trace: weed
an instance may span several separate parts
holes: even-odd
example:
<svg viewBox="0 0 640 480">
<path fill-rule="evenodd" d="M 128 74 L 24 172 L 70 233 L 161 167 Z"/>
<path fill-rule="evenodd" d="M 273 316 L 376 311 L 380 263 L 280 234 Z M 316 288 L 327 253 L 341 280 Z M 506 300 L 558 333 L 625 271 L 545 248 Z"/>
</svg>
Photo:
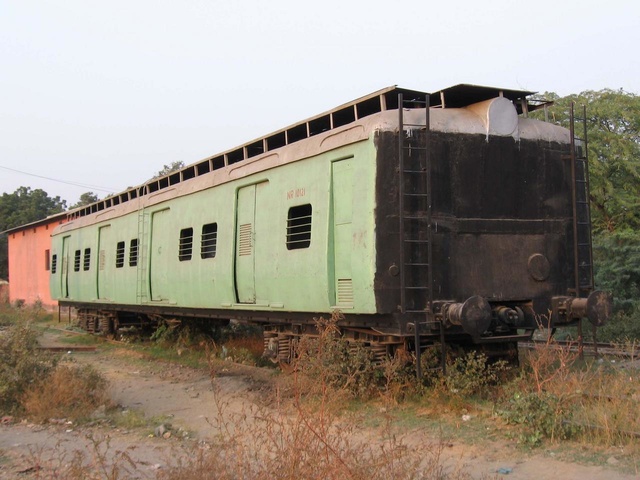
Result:
<svg viewBox="0 0 640 480">
<path fill-rule="evenodd" d="M 345 352 L 353 352 L 353 347 L 338 336 L 332 322 L 321 323 L 318 336 L 301 340 L 298 354 L 289 375 L 291 395 L 286 402 L 280 395 L 276 400 L 276 408 L 248 404 L 238 411 L 234 406 L 233 398 L 217 391 L 214 377 L 211 382 L 216 389 L 215 414 L 209 421 L 219 432 L 215 442 L 207 448 L 182 458 L 171 468 L 160 472 L 160 478 L 166 480 L 183 480 L 208 478 L 213 471 L 218 479 L 250 478 L 255 479 L 296 479 L 300 478 L 361 479 L 466 478 L 463 472 L 448 472 L 441 464 L 442 443 L 422 444 L 419 449 L 411 448 L 393 427 L 391 417 L 386 415 L 374 440 L 360 433 L 357 422 L 350 421 L 342 416 L 344 400 L 354 396 L 366 371 L 356 369 L 345 359 Z M 336 366 L 327 362 L 331 359 L 338 359 L 340 363 Z M 395 368 L 390 364 L 389 372 Z"/>
<path fill-rule="evenodd" d="M 501 374 L 509 368 L 503 359 L 493 363 L 489 363 L 486 355 L 470 351 L 464 356 L 456 358 L 447 370 L 448 374 L 444 378 L 444 383 L 450 392 L 466 397 L 481 394 L 486 387 L 497 384 Z"/>
<path fill-rule="evenodd" d="M 85 448 L 68 451 L 60 440 L 53 448 L 44 449 L 40 448 L 31 450 L 29 463 L 33 466 L 19 473 L 33 473 L 36 478 L 48 478 L 55 479 L 62 478 L 70 480 L 118 480 L 128 478 L 144 478 L 139 467 L 130 455 L 130 450 L 118 450 L 113 448 L 109 437 L 91 433 L 86 436 L 86 443 Z"/>
<path fill-rule="evenodd" d="M 310 395 L 325 394 L 324 390 L 318 391 L 318 387 L 335 391 L 350 396 L 365 398 L 371 397 L 374 392 L 380 373 L 369 350 L 359 342 L 350 342 L 341 337 L 337 325 L 338 318 L 337 314 L 329 320 L 321 318 L 317 321 L 318 336 L 303 336 L 298 343 L 294 363 L 294 369 L 303 391 Z"/>
<path fill-rule="evenodd" d="M 535 349 L 524 355 L 524 365 L 520 376 L 509 384 L 505 389 L 508 394 L 504 401 L 500 411 L 502 417 L 512 424 L 520 425 L 522 429 L 518 437 L 522 443 L 531 446 L 540 445 L 544 439 L 557 440 L 572 439 L 609 446 L 624 443 L 631 444 L 640 433 L 640 420 L 637 415 L 640 392 L 640 376 L 637 369 L 612 368 L 604 361 L 587 364 L 578 361 L 579 354 L 571 345 L 559 346 L 550 338 L 546 343 L 536 345 Z"/>
<path fill-rule="evenodd" d="M 37 335 L 31 327 L 30 323 L 23 321 L 18 321 L 2 332 L 0 336 L 0 411 L 8 413 L 18 413 L 21 409 L 21 401 L 25 393 L 35 385 L 39 385 L 55 368 L 58 362 L 58 357 L 45 353 L 38 349 Z"/>
<path fill-rule="evenodd" d="M 91 366 L 80 367 L 60 364 L 48 375 L 34 382 L 27 388 L 21 400 L 25 414 L 36 421 L 43 422 L 51 418 L 70 418 L 77 421 L 85 419 L 100 406 L 109 403 L 109 398 L 107 392 L 108 382 Z"/>
</svg>

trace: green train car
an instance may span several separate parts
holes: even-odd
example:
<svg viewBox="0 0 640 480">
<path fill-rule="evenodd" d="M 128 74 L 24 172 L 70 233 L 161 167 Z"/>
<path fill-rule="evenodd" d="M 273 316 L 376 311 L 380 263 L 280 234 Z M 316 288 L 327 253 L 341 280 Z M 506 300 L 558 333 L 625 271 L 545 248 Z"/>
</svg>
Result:
<svg viewBox="0 0 640 480">
<path fill-rule="evenodd" d="M 593 289 L 586 155 L 575 132 L 527 116 L 541 104 L 529 101 L 530 92 L 461 85 L 432 94 L 390 87 L 123 192 L 77 210 L 52 233 L 51 292 L 61 306 L 76 307 L 81 324 L 92 331 L 112 332 L 122 326 L 150 322 L 160 318 L 199 318 L 224 322 L 233 319 L 263 324 L 266 348 L 279 360 L 289 360 L 297 337 L 314 332 L 316 318 L 340 311 L 339 326 L 346 337 L 369 346 L 377 357 L 442 341 L 511 353 L 519 340 L 529 338 L 541 321 L 550 327 L 575 323 L 585 316 L 597 325 L 606 322 L 611 308 L 611 296 Z"/>
</svg>

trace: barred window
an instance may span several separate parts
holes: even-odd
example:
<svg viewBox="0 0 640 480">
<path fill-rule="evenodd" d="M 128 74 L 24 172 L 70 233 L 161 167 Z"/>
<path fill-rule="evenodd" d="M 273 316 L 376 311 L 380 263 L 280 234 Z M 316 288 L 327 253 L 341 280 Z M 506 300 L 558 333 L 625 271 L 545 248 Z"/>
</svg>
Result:
<svg viewBox="0 0 640 480">
<path fill-rule="evenodd" d="M 138 239 L 136 238 L 137 239 L 132 239 L 130 242 L 129 261 L 129 266 L 132 267 L 137 266 L 138 261 L 139 249 Z"/>
<path fill-rule="evenodd" d="M 76 250 L 75 252 L 74 261 L 74 270 L 75 272 L 79 272 L 80 270 L 81 252 L 80 250 Z"/>
<path fill-rule="evenodd" d="M 179 261 L 186 261 L 191 260 L 193 247 L 193 228 L 185 228 L 180 231 L 179 248 Z"/>
<path fill-rule="evenodd" d="M 123 241 L 119 241 L 121 242 L 117 242 L 116 253 L 116 268 L 121 268 L 124 266 L 125 248 L 125 242 Z"/>
<path fill-rule="evenodd" d="M 88 271 L 90 267 L 91 248 L 85 248 L 84 253 L 83 269 L 84 271 Z"/>
<path fill-rule="evenodd" d="M 312 206 L 308 204 L 292 207 L 288 211 L 286 239 L 286 245 L 288 250 L 308 248 L 310 246 L 311 236 L 312 214 Z"/>
<path fill-rule="evenodd" d="M 202 229 L 201 242 L 201 259 L 210 258 L 214 258 L 216 254 L 217 244 L 217 223 L 213 223 L 211 224 L 203 225 Z"/>
<path fill-rule="evenodd" d="M 53 254 L 52 256 L 51 263 L 51 273 L 54 274 L 56 273 L 57 267 L 57 254 Z"/>
</svg>

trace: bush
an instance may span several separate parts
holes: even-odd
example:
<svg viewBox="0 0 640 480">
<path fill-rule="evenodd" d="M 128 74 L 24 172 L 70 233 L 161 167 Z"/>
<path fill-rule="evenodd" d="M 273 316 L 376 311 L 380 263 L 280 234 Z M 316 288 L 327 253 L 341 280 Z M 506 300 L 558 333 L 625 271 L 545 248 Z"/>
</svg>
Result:
<svg viewBox="0 0 640 480">
<path fill-rule="evenodd" d="M 450 392 L 462 396 L 476 395 L 482 393 L 485 388 L 490 385 L 495 385 L 498 381 L 502 372 L 506 371 L 508 367 L 504 359 L 490 364 L 485 354 L 471 351 L 464 356 L 456 358 L 448 368 L 446 377 L 444 375 L 444 383 Z"/>
<path fill-rule="evenodd" d="M 315 336 L 303 336 L 298 343 L 293 368 L 297 373 L 300 381 L 304 381 L 303 391 L 311 393 L 317 389 L 339 391 L 353 397 L 365 398 L 370 396 L 375 390 L 377 379 L 381 377 L 380 370 L 375 367 L 371 352 L 364 346 L 357 342 L 350 342 L 342 337 L 336 324 L 339 318 L 336 313 L 329 321 L 321 318 L 316 323 L 319 334 Z"/>
<path fill-rule="evenodd" d="M 28 322 L 19 321 L 0 333 L 0 411 L 16 413 L 21 409 L 21 400 L 25 392 L 30 389 L 33 385 L 38 384 L 54 370 L 58 362 L 58 357 L 46 353 L 38 349 L 37 336 Z"/>
<path fill-rule="evenodd" d="M 38 421 L 44 421 L 50 418 L 70 418 L 79 419 L 87 416 L 100 405 L 107 403 L 107 381 L 91 367 L 77 367 L 60 364 L 60 357 L 39 349 L 37 334 L 32 328 L 30 322 L 14 317 L 14 323 L 0 333 L 0 412 L 28 416 Z"/>
<path fill-rule="evenodd" d="M 640 341 L 640 301 L 630 312 L 621 311 L 614 315 L 607 324 L 599 328 L 596 333 L 598 341 L 623 343 L 629 341 Z M 585 338 L 591 338 L 588 331 Z"/>
<path fill-rule="evenodd" d="M 523 430 L 518 439 L 523 443 L 532 446 L 539 445 L 543 438 L 558 439 L 568 438 L 571 431 L 567 423 L 570 415 L 571 407 L 569 403 L 563 402 L 561 398 L 551 393 L 543 392 L 517 392 L 510 398 L 506 409 L 502 412 L 502 416 L 508 423 L 521 425 Z"/>
<path fill-rule="evenodd" d="M 36 421 L 43 422 L 51 418 L 70 418 L 76 420 L 88 418 L 99 406 L 106 405 L 109 401 L 107 390 L 108 383 L 105 378 L 89 365 L 81 367 L 65 365 L 59 365 L 50 374 L 31 384 L 22 397 L 22 404 L 27 416 Z"/>
<path fill-rule="evenodd" d="M 595 282 L 598 288 L 611 292 L 614 297 L 614 316 L 607 325 L 598 331 L 598 338 L 604 341 L 640 340 L 640 232 L 626 230 L 609 234 L 601 234 L 594 237 L 593 245 Z"/>
</svg>

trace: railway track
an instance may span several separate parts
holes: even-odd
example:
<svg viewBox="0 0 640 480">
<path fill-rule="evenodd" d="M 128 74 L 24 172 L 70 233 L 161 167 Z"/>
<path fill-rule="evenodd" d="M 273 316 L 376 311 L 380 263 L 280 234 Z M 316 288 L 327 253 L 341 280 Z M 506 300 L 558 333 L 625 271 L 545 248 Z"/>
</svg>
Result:
<svg viewBox="0 0 640 480">
<path fill-rule="evenodd" d="M 581 346 L 576 340 L 554 340 L 550 342 L 543 340 L 533 340 L 529 342 L 520 342 L 518 347 L 526 349 L 535 349 L 545 345 L 549 348 L 556 349 L 569 349 L 569 351 L 580 353 L 581 348 L 584 355 L 603 356 L 611 356 L 632 359 L 640 359 L 640 345 L 633 344 L 629 345 L 625 345 L 602 342 L 584 342 Z"/>
</svg>

